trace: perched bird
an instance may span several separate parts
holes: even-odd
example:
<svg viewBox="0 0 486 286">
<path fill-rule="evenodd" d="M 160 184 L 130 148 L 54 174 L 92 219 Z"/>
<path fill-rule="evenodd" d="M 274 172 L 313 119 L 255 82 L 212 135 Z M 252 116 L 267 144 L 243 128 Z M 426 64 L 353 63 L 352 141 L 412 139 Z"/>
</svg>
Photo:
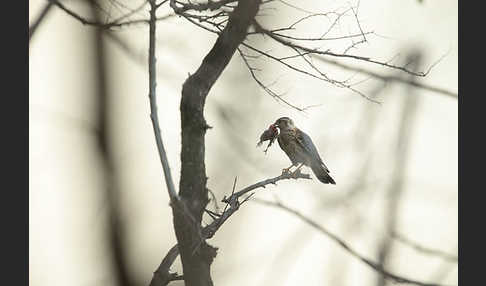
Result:
<svg viewBox="0 0 486 286">
<path fill-rule="evenodd" d="M 281 130 L 277 138 L 280 147 L 287 155 L 292 162 L 291 166 L 283 170 L 283 172 L 288 172 L 294 166 L 298 166 L 294 172 L 298 172 L 303 165 L 310 167 L 318 179 L 323 183 L 328 184 L 335 184 L 334 179 L 329 175 L 329 171 L 327 167 L 323 162 L 317 150 L 310 137 L 305 133 L 296 127 L 293 122 L 289 117 L 281 117 L 273 124 Z"/>
</svg>

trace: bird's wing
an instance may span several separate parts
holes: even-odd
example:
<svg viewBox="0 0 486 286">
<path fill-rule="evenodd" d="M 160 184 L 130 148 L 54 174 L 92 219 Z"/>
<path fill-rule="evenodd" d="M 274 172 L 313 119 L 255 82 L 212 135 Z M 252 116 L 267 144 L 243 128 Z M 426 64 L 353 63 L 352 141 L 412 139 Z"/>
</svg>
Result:
<svg viewBox="0 0 486 286">
<path fill-rule="evenodd" d="M 329 170 L 322 160 L 317 150 L 310 137 L 305 133 L 299 129 L 296 128 L 296 133 L 297 141 L 301 147 L 305 150 L 307 154 L 313 158 L 317 159 L 318 163 L 322 164 L 326 170 L 327 172 L 331 172 Z"/>
</svg>

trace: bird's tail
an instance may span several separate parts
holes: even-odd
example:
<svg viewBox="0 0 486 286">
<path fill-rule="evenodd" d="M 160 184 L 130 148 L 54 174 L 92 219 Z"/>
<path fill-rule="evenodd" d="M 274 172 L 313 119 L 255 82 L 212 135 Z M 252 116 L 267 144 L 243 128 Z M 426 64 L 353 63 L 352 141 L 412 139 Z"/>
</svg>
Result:
<svg viewBox="0 0 486 286">
<path fill-rule="evenodd" d="M 325 167 L 321 164 L 313 164 L 311 167 L 312 170 L 315 175 L 322 183 L 329 184 L 336 184 L 334 180 L 329 174 Z"/>
</svg>

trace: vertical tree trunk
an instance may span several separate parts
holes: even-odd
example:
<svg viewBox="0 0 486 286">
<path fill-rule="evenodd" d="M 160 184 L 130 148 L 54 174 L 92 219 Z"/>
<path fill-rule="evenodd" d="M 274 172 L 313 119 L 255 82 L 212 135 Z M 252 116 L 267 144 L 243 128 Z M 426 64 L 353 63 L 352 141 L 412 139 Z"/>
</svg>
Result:
<svg viewBox="0 0 486 286">
<path fill-rule="evenodd" d="M 409 156 L 410 144 L 411 135 L 413 131 L 413 126 L 419 100 L 413 89 L 412 85 L 408 85 L 403 100 L 403 107 L 396 145 L 396 156 L 394 162 L 394 168 L 389 189 L 387 191 L 387 201 L 385 207 L 385 217 L 386 233 L 384 238 L 380 242 L 379 255 L 379 264 L 385 267 L 388 259 L 391 255 L 393 248 L 393 242 L 390 233 L 394 232 L 397 226 L 398 215 L 400 214 L 400 203 L 404 189 L 403 179 L 406 174 L 407 160 Z M 409 54 L 407 62 L 413 62 L 417 67 L 420 63 L 421 53 L 417 51 Z M 382 275 L 378 277 L 376 286 L 385 286 L 387 282 L 384 276 Z M 414 77 L 411 77 L 411 82 L 414 82 Z"/>
<path fill-rule="evenodd" d="M 180 109 L 181 113 L 182 144 L 181 153 L 181 170 L 179 194 L 199 227 L 204 210 L 208 202 L 208 191 L 206 185 L 207 179 L 205 165 L 205 134 L 208 127 L 204 117 L 204 109 L 206 98 L 210 89 L 228 64 L 239 45 L 246 38 L 247 30 L 258 11 L 261 0 L 241 0 L 231 15 L 226 26 L 196 72 L 187 79 L 183 85 Z M 210 273 L 210 265 L 216 254 L 216 249 L 203 241 L 200 245 L 201 239 L 200 233 L 177 208 L 173 208 L 174 225 L 183 267 L 183 273 L 186 286 L 199 285 L 197 286 L 213 285 Z"/>
<path fill-rule="evenodd" d="M 109 241 L 113 274 L 119 286 L 130 286 L 135 284 L 132 276 L 127 265 L 126 256 L 123 243 L 124 230 L 124 226 L 120 219 L 121 213 L 119 201 L 118 186 L 116 176 L 116 168 L 113 161 L 113 155 L 110 146 L 110 123 L 109 118 L 110 112 L 108 79 L 109 73 L 107 72 L 108 62 L 106 50 L 103 35 L 104 31 L 96 26 L 94 30 L 95 35 L 94 40 L 94 65 L 97 83 L 97 88 L 95 96 L 97 104 L 97 131 L 96 135 L 105 179 L 105 191 L 108 208 L 108 217 L 109 223 L 106 234 Z M 100 12 L 94 1 L 90 1 L 91 11 L 93 18 L 100 22 L 101 17 Z"/>
</svg>

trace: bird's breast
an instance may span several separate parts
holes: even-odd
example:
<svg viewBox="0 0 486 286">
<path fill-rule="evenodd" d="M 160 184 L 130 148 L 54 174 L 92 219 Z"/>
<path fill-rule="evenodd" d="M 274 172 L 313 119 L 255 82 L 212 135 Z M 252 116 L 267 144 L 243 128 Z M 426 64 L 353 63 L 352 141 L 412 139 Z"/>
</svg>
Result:
<svg viewBox="0 0 486 286">
<path fill-rule="evenodd" d="M 277 139 L 279 144 L 281 148 L 287 155 L 291 156 L 291 154 L 295 153 L 296 142 L 295 141 L 295 135 L 289 132 L 281 132 L 278 137 Z"/>
</svg>

